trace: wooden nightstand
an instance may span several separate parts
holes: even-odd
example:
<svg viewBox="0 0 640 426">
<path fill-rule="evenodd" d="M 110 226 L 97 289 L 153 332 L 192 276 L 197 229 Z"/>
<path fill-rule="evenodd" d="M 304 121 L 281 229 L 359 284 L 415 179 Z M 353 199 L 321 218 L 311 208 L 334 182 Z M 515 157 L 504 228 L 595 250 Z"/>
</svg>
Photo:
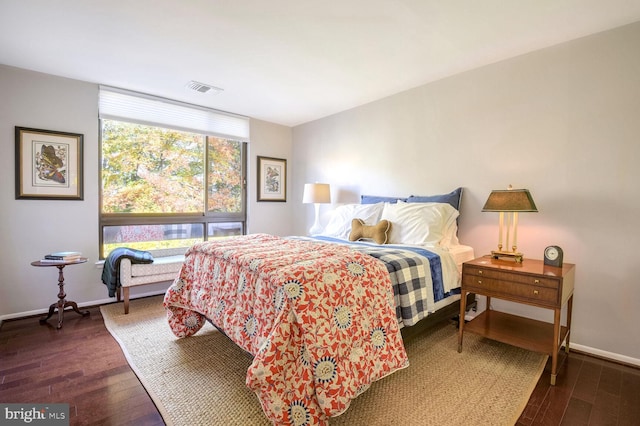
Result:
<svg viewBox="0 0 640 426">
<path fill-rule="evenodd" d="M 565 263 L 562 268 L 545 266 L 541 260 L 526 259 L 521 263 L 495 259 L 488 256 L 463 263 L 460 312 L 460 317 L 464 318 L 466 310 L 466 297 L 469 292 L 487 296 L 487 309 L 469 322 L 460 321 L 458 343 L 458 352 L 462 351 L 463 332 L 468 331 L 498 341 L 552 356 L 551 384 L 555 386 L 559 351 L 564 341 L 567 354 L 569 349 L 573 295 L 575 276 L 575 265 Z M 554 310 L 554 320 L 553 324 L 522 317 L 489 309 L 492 297 L 542 308 Z M 567 308 L 566 326 L 561 326 L 561 311 L 566 302 Z"/>
</svg>

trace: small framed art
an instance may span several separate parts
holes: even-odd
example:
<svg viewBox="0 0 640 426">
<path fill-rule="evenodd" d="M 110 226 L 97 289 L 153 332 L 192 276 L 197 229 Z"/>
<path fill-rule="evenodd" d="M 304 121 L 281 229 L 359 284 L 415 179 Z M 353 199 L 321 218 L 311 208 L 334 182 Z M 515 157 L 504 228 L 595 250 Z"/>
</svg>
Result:
<svg viewBox="0 0 640 426">
<path fill-rule="evenodd" d="M 83 200 L 83 135 L 79 134 L 21 127 L 15 126 L 15 133 L 16 199 Z"/>
<path fill-rule="evenodd" d="M 265 201 L 286 202 L 286 159 L 282 159 L 258 156 L 257 173 L 258 177 L 257 188 L 257 201 Z"/>
</svg>

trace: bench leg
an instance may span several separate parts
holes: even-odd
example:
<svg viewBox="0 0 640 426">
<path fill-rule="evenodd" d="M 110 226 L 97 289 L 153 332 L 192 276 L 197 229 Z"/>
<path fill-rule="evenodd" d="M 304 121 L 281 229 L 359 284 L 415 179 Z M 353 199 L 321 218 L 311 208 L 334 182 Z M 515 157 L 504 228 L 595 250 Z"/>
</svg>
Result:
<svg viewBox="0 0 640 426">
<path fill-rule="evenodd" d="M 116 292 L 117 302 L 120 302 L 122 299 L 121 292 L 122 294 L 122 287 L 118 287 Z"/>
<path fill-rule="evenodd" d="M 129 310 L 129 287 L 125 287 L 123 288 L 124 296 L 124 313 L 127 314 L 128 314 Z"/>
</svg>

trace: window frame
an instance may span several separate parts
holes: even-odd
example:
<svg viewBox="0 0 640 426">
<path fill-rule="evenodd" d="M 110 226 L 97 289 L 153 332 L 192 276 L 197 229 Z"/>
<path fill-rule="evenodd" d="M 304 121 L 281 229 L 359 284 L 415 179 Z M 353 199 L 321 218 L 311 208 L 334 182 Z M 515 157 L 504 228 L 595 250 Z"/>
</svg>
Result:
<svg viewBox="0 0 640 426">
<path fill-rule="evenodd" d="M 205 136 L 205 147 L 203 157 L 204 166 L 203 211 L 194 213 L 102 213 L 103 202 L 102 167 L 103 162 L 102 141 L 103 118 L 99 118 L 99 229 L 99 258 L 104 260 L 104 228 L 108 226 L 162 225 L 187 224 L 201 224 L 203 228 L 203 240 L 208 240 L 208 224 L 213 223 L 223 223 L 236 222 L 242 224 L 242 235 L 246 234 L 247 204 L 247 188 L 248 142 L 227 136 L 196 132 Z M 208 182 L 209 170 L 209 137 L 213 137 L 237 141 L 241 144 L 241 179 L 242 183 L 241 204 L 241 211 L 233 213 L 225 212 L 214 212 L 208 211 L 209 199 Z M 155 124 L 144 124 L 133 120 L 129 121 L 125 119 L 105 118 L 105 119 L 165 128 L 182 131 L 184 130 L 173 128 L 167 125 Z"/>
</svg>

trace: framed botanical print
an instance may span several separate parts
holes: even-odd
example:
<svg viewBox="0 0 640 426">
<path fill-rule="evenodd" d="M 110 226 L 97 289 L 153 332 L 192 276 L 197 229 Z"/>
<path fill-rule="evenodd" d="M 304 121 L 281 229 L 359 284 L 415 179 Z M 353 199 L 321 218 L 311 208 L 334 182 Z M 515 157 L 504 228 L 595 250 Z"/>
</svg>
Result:
<svg viewBox="0 0 640 426">
<path fill-rule="evenodd" d="M 15 126 L 15 145 L 16 199 L 83 200 L 83 135 L 79 134 L 22 127 Z"/>
<path fill-rule="evenodd" d="M 258 175 L 257 190 L 257 201 L 265 201 L 286 202 L 286 159 L 282 159 L 258 156 L 257 175 Z"/>
</svg>

